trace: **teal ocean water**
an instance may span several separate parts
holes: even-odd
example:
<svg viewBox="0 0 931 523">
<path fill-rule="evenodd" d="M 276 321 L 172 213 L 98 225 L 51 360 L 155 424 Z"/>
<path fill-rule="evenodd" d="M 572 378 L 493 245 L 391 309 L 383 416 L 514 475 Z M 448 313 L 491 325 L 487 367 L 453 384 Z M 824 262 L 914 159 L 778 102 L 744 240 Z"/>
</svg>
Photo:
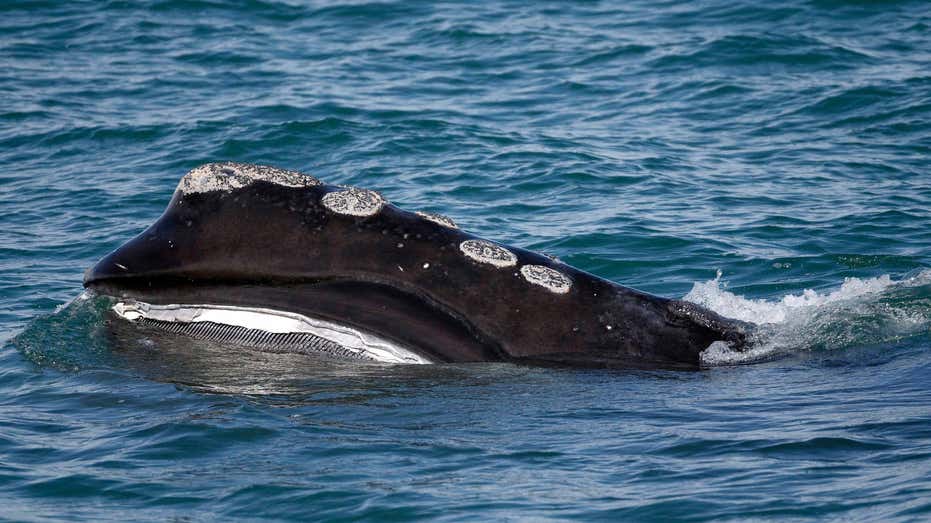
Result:
<svg viewBox="0 0 931 523">
<path fill-rule="evenodd" d="M 0 519 L 41 521 L 366 520 L 831 520 L 918 521 L 931 519 L 931 6 L 926 2 L 793 1 L 785 2 L 353 2 L 338 4 L 251 0 L 20 1 L 0 5 Z M 303 170 L 330 182 L 378 189 L 401 207 L 442 212 L 478 235 L 553 254 L 586 271 L 653 293 L 696 301 L 726 315 L 757 323 L 769 340 L 744 359 L 710 353 L 697 372 L 540 369 L 503 364 L 411 366 L 348 365 L 219 345 L 157 339 L 141 349 L 120 349 L 109 343 L 101 298 L 81 298 L 82 271 L 156 219 L 185 171 L 218 159 L 257 162 Z"/>
</svg>

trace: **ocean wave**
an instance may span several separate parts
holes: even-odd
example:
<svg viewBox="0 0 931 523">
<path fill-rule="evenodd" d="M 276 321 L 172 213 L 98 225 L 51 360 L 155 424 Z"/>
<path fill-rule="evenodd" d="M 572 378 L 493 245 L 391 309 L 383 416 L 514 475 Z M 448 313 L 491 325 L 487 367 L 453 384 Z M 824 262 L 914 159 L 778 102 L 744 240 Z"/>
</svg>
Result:
<svg viewBox="0 0 931 523">
<path fill-rule="evenodd" d="M 759 35 L 731 34 L 710 40 L 691 47 L 682 44 L 676 51 L 656 59 L 654 65 L 658 67 L 735 66 L 758 68 L 770 66 L 778 66 L 790 69 L 803 69 L 809 67 L 838 69 L 848 68 L 872 62 L 873 58 L 864 52 L 832 42 L 808 36 L 767 34 Z"/>
</svg>

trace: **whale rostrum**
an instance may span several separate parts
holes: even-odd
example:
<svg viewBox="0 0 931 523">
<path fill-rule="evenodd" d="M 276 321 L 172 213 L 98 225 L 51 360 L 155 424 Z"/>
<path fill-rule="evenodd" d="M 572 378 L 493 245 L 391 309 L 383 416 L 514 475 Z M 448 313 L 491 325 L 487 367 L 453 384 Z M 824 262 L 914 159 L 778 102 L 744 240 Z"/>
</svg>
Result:
<svg viewBox="0 0 931 523">
<path fill-rule="evenodd" d="M 431 212 L 408 212 L 390 203 L 384 195 L 372 190 L 326 184 L 309 175 L 269 166 L 224 162 L 197 167 L 182 178 L 165 212 L 153 225 L 94 265 L 85 275 L 84 287 L 118 299 L 113 312 L 122 320 L 163 328 L 173 333 L 257 346 L 269 350 L 287 350 L 395 363 L 506 361 L 531 364 L 632 368 L 698 368 L 701 353 L 713 343 L 725 343 L 733 350 L 744 350 L 748 344 L 749 326 L 688 302 L 654 296 L 610 282 L 544 255 L 481 238 L 458 228 L 453 219 Z"/>
</svg>

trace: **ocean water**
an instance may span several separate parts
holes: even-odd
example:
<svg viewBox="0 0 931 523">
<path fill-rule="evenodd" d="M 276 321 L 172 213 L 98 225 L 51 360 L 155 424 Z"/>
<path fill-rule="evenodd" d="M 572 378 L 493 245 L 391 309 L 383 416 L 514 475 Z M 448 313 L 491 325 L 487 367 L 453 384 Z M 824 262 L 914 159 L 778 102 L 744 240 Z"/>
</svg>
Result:
<svg viewBox="0 0 931 523">
<path fill-rule="evenodd" d="M 0 519 L 41 521 L 366 520 L 829 520 L 918 521 L 931 519 L 931 5 L 922 1 L 656 2 L 317 2 L 242 0 L 18 1 L 0 5 Z M 447 213 L 464 228 L 497 240 L 558 255 L 565 262 L 628 286 L 670 297 L 683 297 L 758 325 L 766 340 L 744 358 L 709 350 L 697 372 L 541 369 L 502 364 L 411 366 L 350 365 L 178 339 L 151 340 L 137 349 L 117 349 L 107 340 L 103 300 L 81 296 L 82 271 L 156 219 L 186 170 L 218 159 L 257 162 L 304 170 L 329 182 L 376 188 L 402 207 Z"/>
</svg>

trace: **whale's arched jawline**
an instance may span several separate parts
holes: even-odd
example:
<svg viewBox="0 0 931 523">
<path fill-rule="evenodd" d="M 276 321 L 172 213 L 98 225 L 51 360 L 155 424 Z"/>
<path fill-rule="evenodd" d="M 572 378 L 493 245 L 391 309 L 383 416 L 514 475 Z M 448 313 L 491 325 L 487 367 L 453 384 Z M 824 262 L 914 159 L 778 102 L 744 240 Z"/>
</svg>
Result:
<svg viewBox="0 0 931 523">
<path fill-rule="evenodd" d="M 424 297 L 384 283 L 337 278 L 308 281 L 270 281 L 256 280 L 241 281 L 213 280 L 204 281 L 167 276 L 161 277 L 107 279 L 87 282 L 87 287 L 97 293 L 121 299 L 132 299 L 156 305 L 175 304 L 205 304 L 263 308 L 294 313 L 347 325 L 391 339 L 436 362 L 471 361 L 506 361 L 511 359 L 499 344 L 481 332 L 465 319 Z"/>
</svg>

